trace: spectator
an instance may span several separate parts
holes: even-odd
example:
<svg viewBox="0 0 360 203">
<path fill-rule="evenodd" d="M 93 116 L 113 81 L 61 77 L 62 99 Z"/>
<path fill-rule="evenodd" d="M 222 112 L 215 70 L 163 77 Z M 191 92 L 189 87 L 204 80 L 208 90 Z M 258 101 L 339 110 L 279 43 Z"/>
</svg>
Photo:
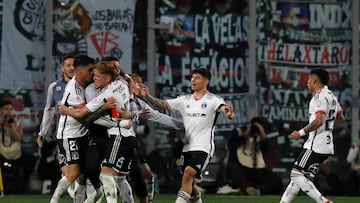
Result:
<svg viewBox="0 0 360 203">
<path fill-rule="evenodd" d="M 2 100 L 0 104 L 0 123 L 1 127 L 0 136 L 0 160 L 2 171 L 4 171 L 4 177 L 7 171 L 16 173 L 14 175 L 19 177 L 21 182 L 19 190 L 19 192 L 25 192 L 29 184 L 29 177 L 33 170 L 35 163 L 35 159 L 33 156 L 22 151 L 21 146 L 21 142 L 23 134 L 23 130 L 22 125 L 20 121 L 15 119 L 14 106 L 11 102 Z"/>
<path fill-rule="evenodd" d="M 228 136 L 227 140 L 228 142 L 229 156 L 227 168 L 227 175 L 231 185 L 235 187 L 240 188 L 242 192 L 249 195 L 272 194 L 280 194 L 282 187 L 281 179 L 270 171 L 266 166 L 263 154 L 267 152 L 268 148 L 268 144 L 263 120 L 258 117 L 253 117 L 246 128 L 237 128 Z M 227 185 L 218 189 L 217 194 L 223 194 L 237 192 L 237 191 Z"/>
</svg>

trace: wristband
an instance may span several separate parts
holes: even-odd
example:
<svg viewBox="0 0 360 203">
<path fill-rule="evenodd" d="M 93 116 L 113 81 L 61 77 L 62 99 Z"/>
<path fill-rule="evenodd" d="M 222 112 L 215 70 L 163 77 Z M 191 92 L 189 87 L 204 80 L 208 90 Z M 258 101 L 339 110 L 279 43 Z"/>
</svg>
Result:
<svg viewBox="0 0 360 203">
<path fill-rule="evenodd" d="M 302 136 L 303 136 L 307 133 L 303 130 L 305 129 L 302 129 L 298 131 L 301 137 Z"/>
</svg>

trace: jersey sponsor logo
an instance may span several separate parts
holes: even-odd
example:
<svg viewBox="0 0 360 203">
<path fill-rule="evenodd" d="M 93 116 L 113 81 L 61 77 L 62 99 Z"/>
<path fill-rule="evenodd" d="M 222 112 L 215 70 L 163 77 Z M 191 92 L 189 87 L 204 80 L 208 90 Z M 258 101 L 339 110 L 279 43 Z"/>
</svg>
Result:
<svg viewBox="0 0 360 203">
<path fill-rule="evenodd" d="M 207 107 L 207 103 L 202 103 L 201 106 L 202 109 L 205 109 Z"/>
<path fill-rule="evenodd" d="M 206 117 L 206 114 L 202 113 L 187 113 L 186 116 L 189 117 Z"/>
</svg>

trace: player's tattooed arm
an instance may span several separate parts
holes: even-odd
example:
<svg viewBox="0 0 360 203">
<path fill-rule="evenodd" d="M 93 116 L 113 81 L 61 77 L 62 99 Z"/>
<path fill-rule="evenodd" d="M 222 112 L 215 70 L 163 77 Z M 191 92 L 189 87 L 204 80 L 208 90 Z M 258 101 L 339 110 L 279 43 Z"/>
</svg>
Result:
<svg viewBox="0 0 360 203">
<path fill-rule="evenodd" d="M 168 110 L 168 106 L 166 101 L 161 99 L 156 98 L 149 94 L 146 96 L 146 100 L 150 103 L 156 107 L 159 107 L 157 108 Z"/>
<path fill-rule="evenodd" d="M 165 100 L 159 99 L 154 97 L 150 94 L 149 89 L 146 85 L 142 84 L 138 86 L 140 86 L 140 96 L 150 103 L 152 105 L 158 108 L 162 109 L 169 110 L 169 109 L 167 102 Z"/>
<path fill-rule="evenodd" d="M 324 113 L 320 112 L 318 112 L 317 114 L 316 112 L 316 117 L 313 121 L 303 128 L 306 133 L 308 133 L 317 129 L 321 126 L 324 120 L 326 115 Z"/>
</svg>

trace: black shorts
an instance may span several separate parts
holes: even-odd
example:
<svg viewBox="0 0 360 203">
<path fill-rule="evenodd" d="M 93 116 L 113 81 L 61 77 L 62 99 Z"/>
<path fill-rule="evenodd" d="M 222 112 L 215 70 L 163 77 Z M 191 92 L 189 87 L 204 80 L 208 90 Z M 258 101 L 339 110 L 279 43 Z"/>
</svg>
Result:
<svg viewBox="0 0 360 203">
<path fill-rule="evenodd" d="M 59 139 L 57 140 L 58 150 L 58 159 L 60 167 L 62 167 L 66 165 L 75 164 L 79 164 L 82 171 L 84 170 L 85 166 L 85 160 L 88 143 L 88 139 L 87 135 L 82 137 L 75 138 Z"/>
<path fill-rule="evenodd" d="M 196 170 L 197 172 L 196 178 L 201 178 L 201 174 L 203 170 L 205 170 L 210 160 L 210 157 L 208 153 L 201 151 L 191 151 L 187 152 L 182 152 L 180 159 L 180 162 L 181 172 L 185 172 L 184 171 L 187 166 L 189 166 Z"/>
<path fill-rule="evenodd" d="M 319 154 L 311 150 L 307 149 L 303 149 L 295 162 L 293 167 L 301 171 L 308 172 L 312 173 L 314 176 L 318 172 L 319 164 L 326 160 L 329 156 L 330 155 L 323 154 Z"/>
<path fill-rule="evenodd" d="M 110 135 L 109 141 L 108 143 L 108 147 L 105 154 L 105 158 L 102 163 L 102 166 L 105 166 L 110 167 L 116 171 L 117 172 L 119 172 L 123 174 L 128 174 L 130 169 L 130 165 L 133 157 L 134 150 L 136 147 L 136 137 L 131 136 L 127 137 L 124 137 L 116 135 Z"/>
</svg>

